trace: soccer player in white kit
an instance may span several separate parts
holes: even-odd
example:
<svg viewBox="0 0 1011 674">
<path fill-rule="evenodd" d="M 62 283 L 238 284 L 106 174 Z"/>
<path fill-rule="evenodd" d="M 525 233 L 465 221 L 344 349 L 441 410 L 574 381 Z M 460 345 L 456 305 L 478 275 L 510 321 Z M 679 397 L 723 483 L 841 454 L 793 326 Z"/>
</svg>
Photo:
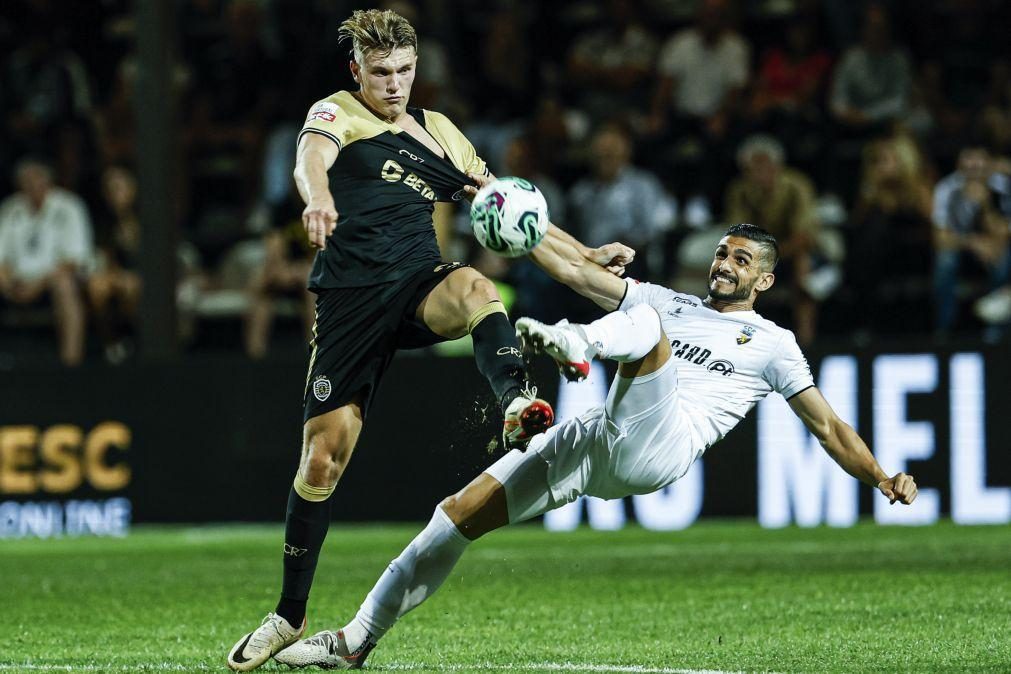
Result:
<svg viewBox="0 0 1011 674">
<path fill-rule="evenodd" d="M 652 284 L 624 280 L 587 260 L 587 248 L 554 226 L 530 256 L 552 276 L 613 312 L 592 323 L 545 325 L 526 317 L 517 321 L 517 332 L 526 347 L 549 354 L 569 379 L 585 378 L 593 357 L 617 360 L 620 364 L 605 403 L 534 438 L 525 450 L 512 450 L 458 493 L 442 501 L 426 527 L 392 563 L 366 598 L 354 619 L 340 631 L 323 631 L 276 654 L 274 659 L 287 665 L 359 669 L 372 649 L 394 623 L 436 591 L 472 540 L 506 524 L 527 520 L 587 495 L 610 499 L 653 492 L 677 481 L 704 452 L 728 433 L 758 401 L 774 390 L 782 395 L 833 459 L 850 474 L 879 490 L 893 502 L 912 503 L 918 491 L 912 477 L 900 472 L 890 479 L 854 430 L 838 418 L 816 387 L 793 333 L 758 315 L 752 307 L 759 294 L 772 286 L 778 250 L 773 236 L 750 224 L 731 226 L 716 248 L 710 271 L 708 296 L 704 300 Z M 635 253 L 614 243 L 615 264 L 627 263 Z"/>
</svg>

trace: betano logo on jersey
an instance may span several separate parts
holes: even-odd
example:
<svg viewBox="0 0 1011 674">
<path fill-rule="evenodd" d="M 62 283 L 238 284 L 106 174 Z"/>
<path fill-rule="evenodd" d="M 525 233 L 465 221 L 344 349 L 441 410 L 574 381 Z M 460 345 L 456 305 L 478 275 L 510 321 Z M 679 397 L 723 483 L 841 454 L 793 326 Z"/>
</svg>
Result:
<svg viewBox="0 0 1011 674">
<path fill-rule="evenodd" d="M 436 195 L 433 189 L 422 179 L 413 172 L 405 174 L 405 170 L 396 160 L 388 159 L 382 168 L 381 173 L 382 179 L 388 182 L 394 183 L 402 181 L 404 185 L 414 190 L 430 201 L 435 201 Z"/>
</svg>

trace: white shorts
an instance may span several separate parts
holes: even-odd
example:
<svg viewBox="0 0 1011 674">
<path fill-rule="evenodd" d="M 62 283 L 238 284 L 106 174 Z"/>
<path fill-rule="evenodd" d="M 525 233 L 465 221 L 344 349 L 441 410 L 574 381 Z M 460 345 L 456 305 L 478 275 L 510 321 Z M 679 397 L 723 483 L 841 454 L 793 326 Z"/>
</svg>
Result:
<svg viewBox="0 0 1011 674">
<path fill-rule="evenodd" d="M 656 491 L 680 478 L 702 452 L 694 449 L 697 444 L 682 413 L 677 391 L 677 362 L 672 357 L 658 371 L 636 379 L 615 376 L 605 406 L 594 408 L 553 428 L 532 440 L 526 451 L 513 450 L 484 471 L 505 486 L 511 522 L 525 520 L 566 504 L 583 495 L 611 499 Z"/>
</svg>

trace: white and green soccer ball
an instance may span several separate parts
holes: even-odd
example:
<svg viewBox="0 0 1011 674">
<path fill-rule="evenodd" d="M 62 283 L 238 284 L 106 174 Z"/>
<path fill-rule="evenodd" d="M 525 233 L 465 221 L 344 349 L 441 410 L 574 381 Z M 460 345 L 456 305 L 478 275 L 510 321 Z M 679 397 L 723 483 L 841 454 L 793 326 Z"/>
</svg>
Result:
<svg viewBox="0 0 1011 674">
<path fill-rule="evenodd" d="M 470 211 L 472 228 L 477 241 L 488 250 L 505 257 L 518 257 L 528 253 L 541 241 L 548 229 L 549 219 L 546 201 L 540 191 L 529 181 L 515 177 L 503 177 L 495 180 L 479 190 L 472 203 Z"/>
</svg>

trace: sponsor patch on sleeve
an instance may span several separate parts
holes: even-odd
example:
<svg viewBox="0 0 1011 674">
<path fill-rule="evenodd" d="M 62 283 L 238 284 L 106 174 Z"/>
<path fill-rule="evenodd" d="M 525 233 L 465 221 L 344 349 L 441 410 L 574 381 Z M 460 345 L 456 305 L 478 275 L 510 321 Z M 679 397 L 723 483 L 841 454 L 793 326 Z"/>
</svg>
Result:
<svg viewBox="0 0 1011 674">
<path fill-rule="evenodd" d="M 305 122 L 319 121 L 332 122 L 336 119 L 336 114 L 340 107 L 337 104 L 329 102 L 320 102 L 311 109 Z"/>
</svg>

